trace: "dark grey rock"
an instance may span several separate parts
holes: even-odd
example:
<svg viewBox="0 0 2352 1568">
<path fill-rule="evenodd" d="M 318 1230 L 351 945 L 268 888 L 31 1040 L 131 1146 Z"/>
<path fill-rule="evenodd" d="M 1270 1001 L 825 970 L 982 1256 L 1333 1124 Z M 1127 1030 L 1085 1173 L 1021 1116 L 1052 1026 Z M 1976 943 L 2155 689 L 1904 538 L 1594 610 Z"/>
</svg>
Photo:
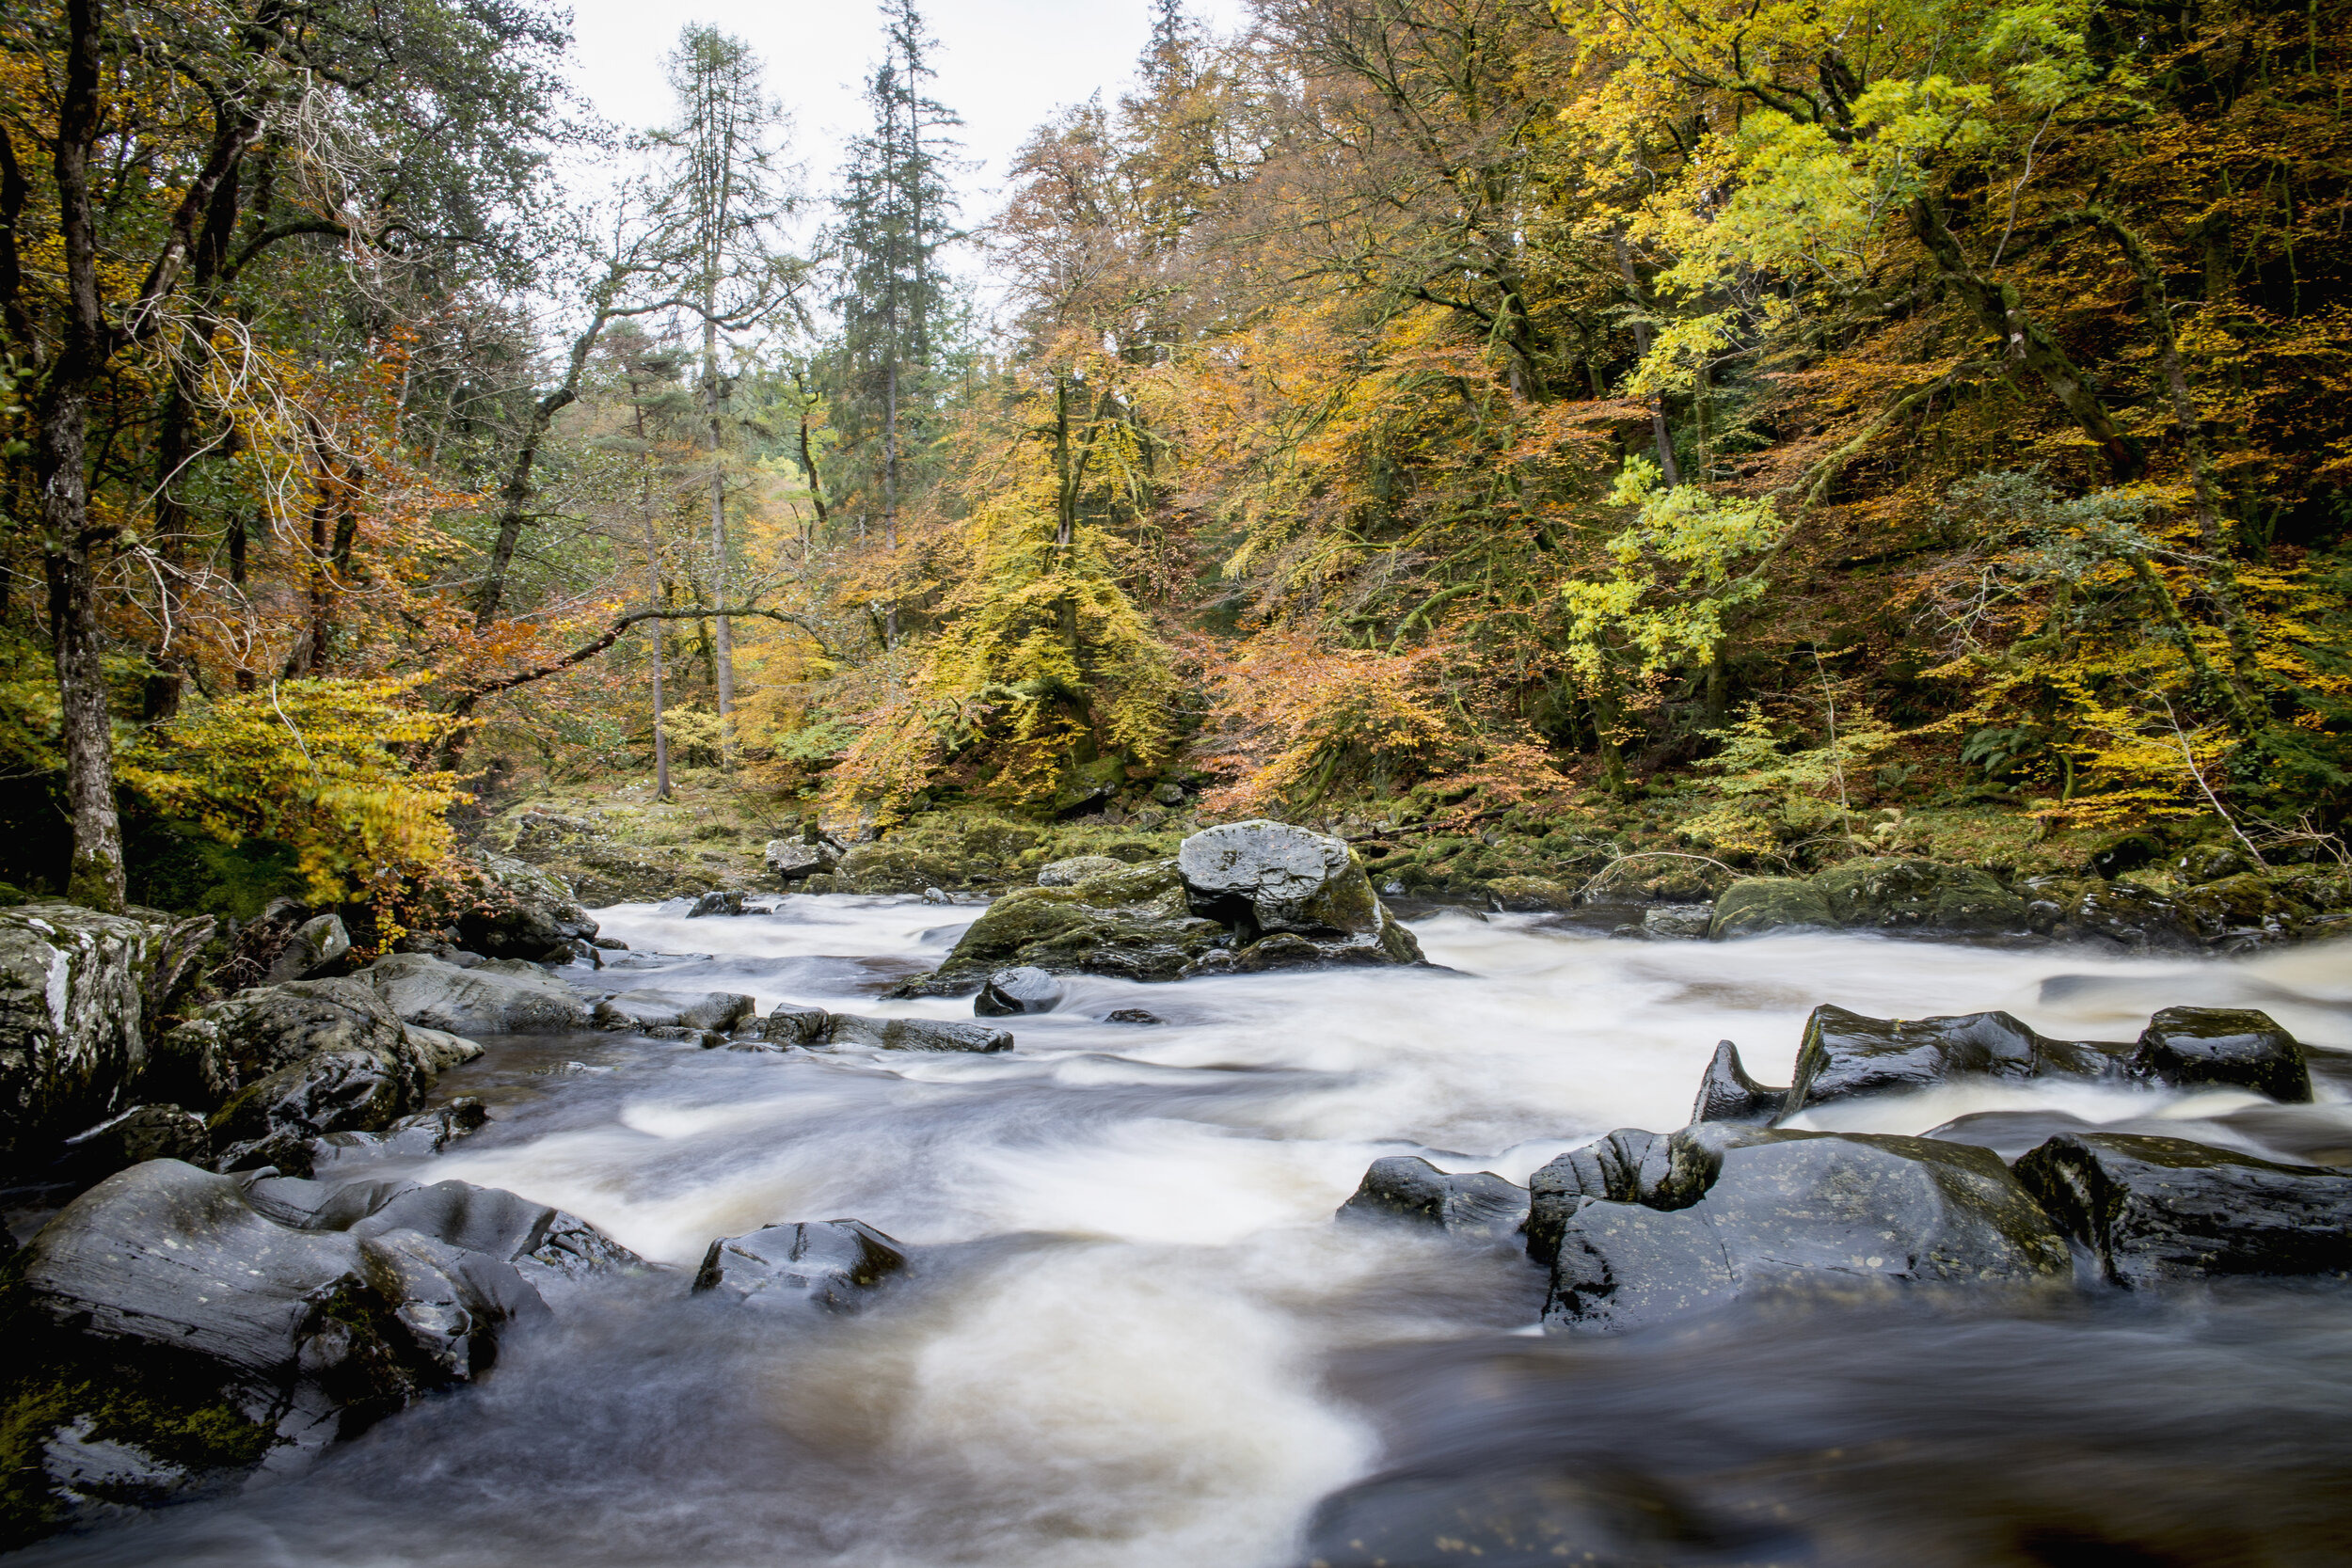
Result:
<svg viewBox="0 0 2352 1568">
<path fill-rule="evenodd" d="M 1165 1023 L 1164 1020 L 1145 1009 L 1130 1007 L 1115 1009 L 1104 1015 L 1105 1022 L 1134 1025 L 1160 1025 Z"/>
<path fill-rule="evenodd" d="M 644 989 L 625 992 L 597 1004 L 593 1014 L 597 1027 L 610 1030 L 683 1027 L 698 1031 L 728 1031 L 755 1013 L 755 999 L 748 994 L 717 992 L 680 992 Z"/>
<path fill-rule="evenodd" d="M 486 961 L 467 969 L 420 954 L 392 954 L 378 959 L 358 977 L 366 980 L 403 1022 L 461 1036 L 578 1031 L 591 1026 L 591 1008 L 560 979 L 534 964 L 508 960 Z"/>
<path fill-rule="evenodd" d="M 826 1042 L 831 1045 L 860 1045 L 878 1049 L 994 1053 L 1012 1049 L 1015 1038 L 1009 1031 L 980 1024 L 916 1019 L 877 1019 L 844 1014 L 828 1016 Z"/>
<path fill-rule="evenodd" d="M 570 888 L 551 873 L 508 856 L 484 852 L 475 860 L 482 877 L 481 895 L 461 911 L 454 924 L 459 945 L 490 958 L 533 962 L 568 960 L 574 941 L 592 941 L 597 933 L 596 922 L 575 901 Z"/>
<path fill-rule="evenodd" d="M 2228 1086 L 2249 1089 L 2284 1102 L 2309 1102 L 2312 1098 L 2310 1072 L 2301 1046 L 2261 1010 L 2175 1006 L 2154 1013 L 2131 1059 L 2132 1071 L 2142 1078 L 2177 1087 Z"/>
<path fill-rule="evenodd" d="M 1339 1218 L 1401 1220 L 1438 1227 L 1451 1234 L 1494 1239 L 1517 1236 L 1528 1217 L 1528 1191 L 1489 1173 L 1447 1174 L 1420 1157 L 1391 1155 L 1370 1164 L 1358 1190 L 1339 1211 Z"/>
<path fill-rule="evenodd" d="M 998 1017 L 1048 1013 L 1059 1006 L 1064 997 L 1063 988 L 1050 973 L 1037 967 L 1025 966 L 993 971 L 974 1001 L 974 1010 L 977 1016 Z"/>
<path fill-rule="evenodd" d="M 2072 1259 L 2058 1229 L 1996 1156 L 1984 1148 L 1916 1138 L 1703 1126 L 1687 1129 L 1669 1139 L 1669 1173 L 1643 1203 L 1581 1196 L 1563 1216 L 1545 1326 L 1559 1332 L 1613 1331 L 1665 1320 L 1756 1291 L 1803 1284 L 1880 1288 L 1899 1284 L 2030 1284 L 2069 1278 Z M 1664 1225 L 1643 1215 L 1672 1215 Z"/>
<path fill-rule="evenodd" d="M 354 978 L 331 978 L 252 987 L 202 1008 L 173 1033 L 185 1055 L 209 1049 L 216 1064 L 212 1074 L 224 1091 L 258 1081 L 320 1051 L 358 1051 L 387 1056 L 405 1054 L 413 1048 L 404 1039 L 402 1020 L 371 986 Z"/>
<path fill-rule="evenodd" d="M 704 893 L 698 896 L 687 912 L 687 918 L 695 918 L 716 916 L 741 916 L 744 912 L 744 895 L 740 890 L 718 889 Z"/>
<path fill-rule="evenodd" d="M 211 1140 L 203 1118 L 176 1105 L 136 1105 L 65 1140 L 63 1164 L 78 1181 L 91 1181 L 148 1160 L 167 1159 L 200 1164 L 210 1162 Z"/>
<path fill-rule="evenodd" d="M 383 1052 L 346 1045 L 316 1052 L 241 1090 L 215 1113 L 209 1125 L 217 1169 L 229 1171 L 272 1164 L 300 1175 L 309 1169 L 309 1143 L 326 1134 L 342 1132 L 375 1132 L 418 1108 L 432 1085 L 432 1074 L 404 1052 Z"/>
<path fill-rule="evenodd" d="M 1645 937 L 1663 940 L 1698 940 L 1707 938 L 1711 930 L 1714 912 L 1713 906 L 1708 904 L 1661 905 L 1645 911 L 1642 922 L 1642 931 Z"/>
<path fill-rule="evenodd" d="M 832 1016 L 821 1008 L 787 1001 L 780 1003 L 771 1010 L 764 1022 L 763 1040 L 772 1046 L 812 1046 L 823 1043 L 829 1029 Z"/>
<path fill-rule="evenodd" d="M 2123 1080 L 2129 1071 L 2129 1046 L 2046 1039 L 2005 1011 L 1914 1020 L 1877 1020 L 1824 1004 L 1809 1016 L 1783 1115 L 1847 1098 L 1923 1087 L 1966 1074 L 2009 1079 L 2057 1078 L 2092 1082 Z"/>
<path fill-rule="evenodd" d="M 480 1099 L 463 1096 L 443 1106 L 399 1118 L 379 1132 L 340 1132 L 310 1141 L 308 1162 L 314 1177 L 337 1165 L 375 1159 L 429 1157 L 443 1152 L 449 1144 L 480 1129 L 488 1119 L 487 1108 Z"/>
<path fill-rule="evenodd" d="M 2070 1133 L 2054 1137 L 2017 1161 L 2015 1175 L 2062 1227 L 2097 1255 L 2104 1275 L 2119 1286 L 2143 1288 L 2173 1280 L 2231 1275 L 2352 1275 L 2352 1174 L 2318 1166 L 2286 1164 L 2175 1138 L 2121 1133 Z"/>
<path fill-rule="evenodd" d="M 741 1236 L 714 1240 L 693 1281 L 692 1290 L 769 1307 L 812 1306 L 837 1310 L 854 1308 L 865 1295 L 886 1277 L 904 1269 L 909 1259 L 899 1243 L 855 1219 L 773 1225 Z"/>
<path fill-rule="evenodd" d="M 540 1322 L 550 1316 L 542 1297 L 511 1264 L 410 1229 L 396 1228 L 369 1232 L 358 1243 L 361 1275 L 379 1298 L 394 1304 L 393 1314 L 413 1345 L 449 1381 L 465 1381 L 483 1375 L 495 1361 L 500 1335 L 506 1324 Z"/>
<path fill-rule="evenodd" d="M 1548 1264 L 1556 1253 L 1565 1221 L 1583 1201 L 1596 1199 L 1663 1208 L 1677 1206 L 1658 1201 L 1671 1170 L 1667 1138 L 1638 1129 L 1619 1129 L 1582 1148 L 1556 1157 L 1531 1176 L 1529 1185 L 1530 1212 L 1526 1229 L 1529 1256 Z"/>
<path fill-rule="evenodd" d="M 1785 1088 L 1771 1088 L 1753 1080 L 1744 1070 L 1736 1044 L 1723 1039 L 1718 1045 L 1704 1076 L 1692 1113 L 1692 1122 L 1767 1123 L 1781 1116 L 1790 1092 Z"/>
<path fill-rule="evenodd" d="M 353 943 L 341 917 L 330 911 L 313 916 L 298 925 L 270 964 L 265 979 L 272 984 L 292 981 L 329 971 L 349 954 Z"/>
</svg>

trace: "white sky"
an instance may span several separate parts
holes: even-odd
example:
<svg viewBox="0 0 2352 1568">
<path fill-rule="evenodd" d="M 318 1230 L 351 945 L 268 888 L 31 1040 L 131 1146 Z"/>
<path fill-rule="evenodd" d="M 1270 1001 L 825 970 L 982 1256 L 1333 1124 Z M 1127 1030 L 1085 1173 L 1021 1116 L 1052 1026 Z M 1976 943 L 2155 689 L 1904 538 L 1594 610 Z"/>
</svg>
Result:
<svg viewBox="0 0 2352 1568">
<path fill-rule="evenodd" d="M 689 21 L 714 24 L 749 41 L 765 61 L 769 87 L 793 116 L 791 160 L 804 166 L 808 195 L 820 198 L 831 189 L 847 140 L 864 127 L 860 83 L 882 54 L 882 26 L 874 0 L 573 0 L 577 87 L 605 118 L 628 130 L 664 121 L 673 109 L 660 61 Z M 982 166 L 959 179 L 965 226 L 976 226 L 997 209 L 1009 159 L 1033 128 L 1058 108 L 1102 90 L 1109 102 L 1127 80 L 1150 33 L 1151 0 L 932 0 L 921 7 L 939 43 L 933 94 L 963 117 L 965 155 Z M 1220 34 L 1239 29 L 1245 0 L 1186 0 L 1188 12 Z"/>
</svg>

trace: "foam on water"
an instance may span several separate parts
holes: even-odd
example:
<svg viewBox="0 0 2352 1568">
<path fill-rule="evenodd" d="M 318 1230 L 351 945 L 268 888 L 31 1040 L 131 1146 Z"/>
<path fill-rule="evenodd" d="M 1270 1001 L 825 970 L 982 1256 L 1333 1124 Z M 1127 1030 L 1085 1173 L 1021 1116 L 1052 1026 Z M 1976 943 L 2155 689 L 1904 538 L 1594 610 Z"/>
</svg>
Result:
<svg viewBox="0 0 2352 1568">
<path fill-rule="evenodd" d="M 780 1326 L 687 1297 L 679 1275 L 567 1300 L 565 1321 L 472 1388 L 388 1421 L 303 1479 L 37 1549 L 26 1560 L 222 1563 L 713 1562 L 1279 1568 L 1295 1560 L 1314 1502 L 1371 1469 L 1384 1448 L 1373 1413 L 1327 1381 L 1334 1356 L 1487 1341 L 1531 1323 L 1541 1282 L 1508 1252 L 1328 1224 L 1372 1158 L 1404 1151 L 1521 1180 L 1545 1160 L 1614 1126 L 1678 1127 L 1717 1039 L 1735 1038 L 1756 1077 L 1786 1083 L 1804 1013 L 1822 1001 L 1883 1017 L 2006 1008 L 2050 1035 L 2129 1039 L 2154 1007 L 2183 1002 L 2261 1006 L 2312 1044 L 2352 1047 L 2352 946 L 2301 950 L 2217 964 L 1808 935 L 1719 944 L 1613 941 L 1525 917 L 1442 914 L 1415 927 L 1438 970 L 1280 974 L 1161 988 L 1075 976 L 1056 1014 L 1014 1019 L 1010 1054 L 739 1053 L 615 1037 L 503 1043 L 442 1085 L 493 1100 L 493 1125 L 440 1159 L 389 1172 L 502 1186 L 583 1215 L 652 1259 L 691 1267 L 713 1238 L 780 1221 L 855 1216 L 921 1248 L 916 1275 L 853 1319 Z M 900 899 L 791 896 L 777 912 L 686 921 L 678 905 L 600 911 L 604 929 L 635 950 L 586 987 L 729 990 L 882 1015 L 968 1018 L 967 1002 L 877 1000 L 893 978 L 934 964 L 975 911 Z M 1969 1112 L 2040 1107 L 2100 1122 L 2169 1117 L 2196 1136 L 2245 1098 L 2087 1087 L 1968 1085 L 1815 1113 L 1820 1127 L 1914 1133 Z M 552 1049 L 610 1070 L 550 1079 L 524 1075 Z M 1103 1022 L 1129 1006 L 1160 1015 L 1157 1028 Z M 2310 1116 L 2346 1118 L 2334 1087 Z"/>
</svg>

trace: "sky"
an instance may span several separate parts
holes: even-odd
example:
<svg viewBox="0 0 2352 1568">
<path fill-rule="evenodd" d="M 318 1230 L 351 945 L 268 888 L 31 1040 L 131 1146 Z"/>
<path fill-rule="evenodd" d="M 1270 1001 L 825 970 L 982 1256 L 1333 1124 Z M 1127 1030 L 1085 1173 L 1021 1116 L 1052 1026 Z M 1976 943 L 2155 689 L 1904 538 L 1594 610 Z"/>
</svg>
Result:
<svg viewBox="0 0 2352 1568">
<path fill-rule="evenodd" d="M 791 158 L 804 166 L 806 189 L 817 197 L 830 189 L 847 143 L 864 125 L 860 82 L 882 53 L 882 23 L 871 0 L 573 0 L 577 88 L 607 119 L 630 130 L 661 123 L 672 112 L 660 60 L 688 22 L 707 23 L 745 39 L 766 62 L 769 87 L 792 115 Z M 1082 102 L 1099 89 L 1110 101 L 1129 79 L 1150 32 L 1151 0 L 930 0 L 922 8 L 938 41 L 933 95 L 963 117 L 964 156 L 981 166 L 961 178 L 966 226 L 983 221 L 999 204 L 1007 167 L 1028 133 L 1061 105 Z M 1239 29 L 1245 0 L 1186 0 L 1189 12 L 1221 34 Z"/>
</svg>

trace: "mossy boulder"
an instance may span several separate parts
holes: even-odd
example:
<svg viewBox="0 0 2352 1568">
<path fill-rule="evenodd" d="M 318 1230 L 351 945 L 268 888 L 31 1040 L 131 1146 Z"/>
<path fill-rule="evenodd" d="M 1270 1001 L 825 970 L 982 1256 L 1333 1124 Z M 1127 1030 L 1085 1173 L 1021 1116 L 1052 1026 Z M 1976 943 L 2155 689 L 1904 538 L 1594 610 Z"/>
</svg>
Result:
<svg viewBox="0 0 2352 1568">
<path fill-rule="evenodd" d="M 901 994 L 961 994 L 978 990 L 994 970 L 1026 966 L 1056 973 L 1093 973 L 1146 981 L 1174 980 L 1227 935 L 1224 927 L 1187 911 L 1184 887 L 1172 861 L 1100 874 L 1073 885 L 1016 888 L 996 900 L 964 933 L 938 972 L 901 988 Z"/>
<path fill-rule="evenodd" d="M 1733 881 L 1718 899 L 1708 936 L 1719 941 L 1789 928 L 1828 928 L 1837 924 L 1827 898 L 1811 879 L 1792 878 L 1751 878 Z"/>
<path fill-rule="evenodd" d="M 971 879 L 971 865 L 949 853 L 886 841 L 856 845 L 842 856 L 834 875 L 852 892 L 873 895 L 918 894 L 930 887 L 960 888 Z"/>
<path fill-rule="evenodd" d="M 1869 857 L 1836 866 L 1809 878 L 1752 878 L 1731 881 L 1719 898 L 1709 935 L 1719 939 L 1803 927 L 1912 932 L 1926 935 L 1985 935 L 2026 931 L 2030 926 L 2027 901 L 1980 869 L 1911 858 Z"/>
</svg>

